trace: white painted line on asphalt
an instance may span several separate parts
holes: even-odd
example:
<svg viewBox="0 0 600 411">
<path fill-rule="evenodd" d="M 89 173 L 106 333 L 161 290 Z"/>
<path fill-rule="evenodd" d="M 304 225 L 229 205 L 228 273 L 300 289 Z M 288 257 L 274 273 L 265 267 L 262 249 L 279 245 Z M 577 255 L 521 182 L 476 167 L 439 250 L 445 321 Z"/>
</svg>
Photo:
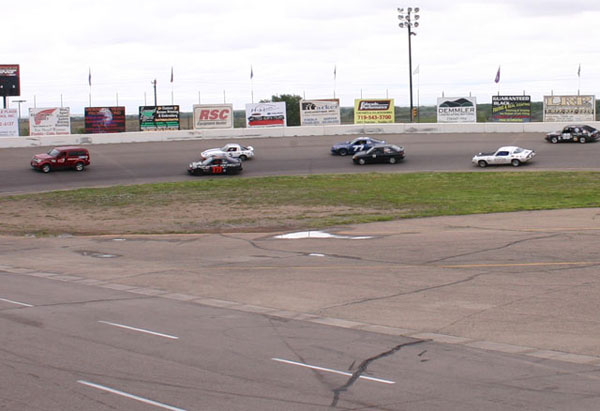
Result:
<svg viewBox="0 0 600 411">
<path fill-rule="evenodd" d="M 0 297 L 0 301 L 4 301 L 10 303 L 27 307 L 33 307 L 33 305 L 28 304 L 12 300 L 1 298 Z"/>
<path fill-rule="evenodd" d="M 148 404 L 153 405 L 165 409 L 175 411 L 186 411 L 186 410 L 151 400 L 131 394 L 108 387 L 82 380 L 76 381 L 81 384 L 105 391 L 128 398 Z"/>
<path fill-rule="evenodd" d="M 278 358 L 272 358 L 272 360 L 288 364 L 295 365 L 303 367 L 332 373 L 347 376 L 352 376 L 353 374 L 351 373 L 330 369 L 311 365 Z M 395 382 L 393 381 L 360 375 L 359 378 L 364 379 L 371 381 L 383 383 L 388 384 L 395 384 Z"/>
<path fill-rule="evenodd" d="M 154 335 L 166 338 L 175 339 L 179 339 L 179 337 L 161 333 L 139 328 L 137 328 L 121 324 L 114 323 L 100 320 L 99 323 L 101 323 L 117 327 L 131 330 L 140 332 Z"/>
</svg>

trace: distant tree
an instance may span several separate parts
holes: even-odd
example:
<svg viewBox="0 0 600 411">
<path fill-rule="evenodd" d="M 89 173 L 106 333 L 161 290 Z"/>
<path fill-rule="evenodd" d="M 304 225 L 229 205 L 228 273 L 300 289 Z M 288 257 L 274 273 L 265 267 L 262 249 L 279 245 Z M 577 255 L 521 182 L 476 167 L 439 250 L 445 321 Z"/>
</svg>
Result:
<svg viewBox="0 0 600 411">
<path fill-rule="evenodd" d="M 273 95 L 270 101 L 266 100 L 261 100 L 260 103 L 273 102 L 286 102 L 286 108 L 287 126 L 300 126 L 300 100 L 302 100 L 302 97 L 297 95 L 283 94 L 278 96 L 277 95 Z"/>
</svg>

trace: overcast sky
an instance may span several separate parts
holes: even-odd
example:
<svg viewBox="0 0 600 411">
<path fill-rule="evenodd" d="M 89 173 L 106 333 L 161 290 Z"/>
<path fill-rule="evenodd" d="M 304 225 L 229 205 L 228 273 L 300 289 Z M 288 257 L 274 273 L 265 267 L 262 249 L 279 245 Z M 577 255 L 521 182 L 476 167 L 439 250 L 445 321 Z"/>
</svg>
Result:
<svg viewBox="0 0 600 411">
<path fill-rule="evenodd" d="M 535 102 L 550 94 L 576 94 L 579 86 L 582 94 L 600 95 L 600 0 L 543 0 L 464 1 L 426 0 L 411 3 L 383 0 L 263 0 L 259 1 L 237 0 L 219 1 L 193 0 L 104 0 L 98 3 L 76 0 L 29 0 L 7 2 L 2 11 L 1 64 L 20 64 L 22 112 L 31 107 L 53 107 L 63 105 L 71 108 L 71 114 L 80 114 L 89 102 L 88 74 L 91 69 L 91 97 L 93 106 L 109 106 L 118 103 L 127 107 L 127 114 L 136 114 L 140 105 L 154 103 L 152 80 L 157 79 L 158 104 L 171 104 L 171 92 L 182 111 L 191 111 L 194 103 L 232 103 L 235 109 L 242 109 L 252 100 L 268 99 L 275 94 L 297 94 L 308 99 L 338 96 L 343 106 L 352 106 L 355 98 L 394 98 L 397 106 L 409 106 L 408 31 L 398 27 L 398 7 L 420 7 L 419 25 L 412 39 L 413 70 L 419 69 L 413 80 L 415 104 L 435 104 L 438 97 L 476 96 L 479 103 L 490 103 L 492 94 L 529 94 Z M 500 65 L 500 83 L 493 82 Z M 576 75 L 581 63 L 581 76 Z M 172 66 L 174 82 L 170 82 Z"/>
</svg>

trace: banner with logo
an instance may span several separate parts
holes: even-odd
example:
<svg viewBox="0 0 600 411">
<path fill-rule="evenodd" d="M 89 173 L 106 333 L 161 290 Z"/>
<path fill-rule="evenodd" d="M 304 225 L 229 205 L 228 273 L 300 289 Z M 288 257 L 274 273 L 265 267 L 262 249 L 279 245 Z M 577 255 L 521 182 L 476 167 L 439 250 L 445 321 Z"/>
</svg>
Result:
<svg viewBox="0 0 600 411">
<path fill-rule="evenodd" d="M 476 112 L 476 97 L 441 97 L 437 99 L 437 123 L 473 123 L 477 121 Z"/>
<path fill-rule="evenodd" d="M 233 104 L 205 104 L 201 105 L 193 105 L 193 129 L 202 129 L 233 128 L 234 124 L 234 119 Z"/>
<path fill-rule="evenodd" d="M 0 65 L 0 96 L 20 96 L 20 84 L 19 65 Z"/>
<path fill-rule="evenodd" d="M 492 122 L 531 122 L 531 97 L 522 95 L 518 96 L 496 96 L 492 96 Z"/>
<path fill-rule="evenodd" d="M 354 124 L 377 123 L 394 123 L 395 119 L 395 114 L 394 99 L 355 99 L 354 110 Z"/>
<path fill-rule="evenodd" d="M 0 109 L 0 137 L 12 137 L 19 136 L 18 110 L 13 108 L 9 108 L 7 109 Z"/>
<path fill-rule="evenodd" d="M 169 106 L 139 106 L 139 122 L 141 131 L 152 131 L 175 130 L 180 130 L 180 118 L 179 105 L 171 105 Z"/>
<path fill-rule="evenodd" d="M 85 127 L 85 134 L 104 133 L 110 133 L 125 132 L 126 128 L 126 124 L 125 107 L 121 106 L 117 107 L 85 107 L 84 111 Z"/>
<path fill-rule="evenodd" d="M 544 96 L 543 113 L 543 122 L 574 122 L 595 121 L 595 95 L 565 95 L 563 96 Z"/>
<path fill-rule="evenodd" d="M 338 125 L 341 124 L 340 106 L 339 99 L 317 99 L 313 100 L 300 100 L 300 117 L 302 126 Z"/>
<path fill-rule="evenodd" d="M 54 108 L 29 108 L 29 122 L 30 136 L 59 135 L 70 134 L 70 108 L 66 107 L 58 107 Z"/>
<path fill-rule="evenodd" d="M 287 124 L 286 111 L 286 106 L 285 102 L 268 102 L 270 103 L 247 104 L 245 108 L 246 120 L 246 124 L 248 128 L 257 127 L 282 127 Z"/>
</svg>

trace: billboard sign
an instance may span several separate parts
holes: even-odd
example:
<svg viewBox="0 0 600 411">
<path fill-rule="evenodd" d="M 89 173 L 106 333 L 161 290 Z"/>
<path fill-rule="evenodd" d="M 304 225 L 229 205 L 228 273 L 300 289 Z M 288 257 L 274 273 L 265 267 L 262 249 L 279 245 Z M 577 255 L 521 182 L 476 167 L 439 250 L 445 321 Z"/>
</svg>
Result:
<svg viewBox="0 0 600 411">
<path fill-rule="evenodd" d="M 126 124 L 125 107 L 121 106 L 117 107 L 85 107 L 84 120 L 85 118 L 85 134 L 106 133 L 110 133 L 125 132 L 126 128 Z"/>
<path fill-rule="evenodd" d="M 394 99 L 355 99 L 354 110 L 354 124 L 379 123 L 395 123 L 395 114 Z"/>
<path fill-rule="evenodd" d="M 473 123 L 477 121 L 476 112 L 476 97 L 441 97 L 437 99 L 437 123 Z"/>
<path fill-rule="evenodd" d="M 233 128 L 234 122 L 233 104 L 212 104 L 214 105 L 205 104 L 203 105 L 193 105 L 193 129 L 212 129 Z"/>
<path fill-rule="evenodd" d="M 595 121 L 595 96 L 591 95 L 565 95 L 563 96 L 544 96 L 543 113 L 543 122 L 574 122 Z"/>
<path fill-rule="evenodd" d="M 257 127 L 282 127 L 287 124 L 286 111 L 286 106 L 285 102 L 268 102 L 270 103 L 247 104 L 245 108 L 246 120 L 246 125 L 248 128 Z"/>
<path fill-rule="evenodd" d="M 0 65 L 0 96 L 20 96 L 20 84 L 19 65 Z"/>
<path fill-rule="evenodd" d="M 341 123 L 340 106 L 339 99 L 317 99 L 313 100 L 300 100 L 300 117 L 302 126 L 340 125 Z"/>
<path fill-rule="evenodd" d="M 19 131 L 18 110 L 13 108 L 6 109 L 0 109 L 0 137 L 13 137 L 19 135 Z"/>
<path fill-rule="evenodd" d="M 531 122 L 531 97 L 522 95 L 520 96 L 492 96 L 492 122 Z"/>
<path fill-rule="evenodd" d="M 57 107 L 53 108 L 29 108 L 29 120 L 30 136 L 59 135 L 70 134 L 70 109 L 67 107 Z"/>
<path fill-rule="evenodd" d="M 175 130 L 180 130 L 180 118 L 179 105 L 171 105 L 169 106 L 139 106 L 139 122 L 141 131 L 152 131 Z"/>
</svg>

